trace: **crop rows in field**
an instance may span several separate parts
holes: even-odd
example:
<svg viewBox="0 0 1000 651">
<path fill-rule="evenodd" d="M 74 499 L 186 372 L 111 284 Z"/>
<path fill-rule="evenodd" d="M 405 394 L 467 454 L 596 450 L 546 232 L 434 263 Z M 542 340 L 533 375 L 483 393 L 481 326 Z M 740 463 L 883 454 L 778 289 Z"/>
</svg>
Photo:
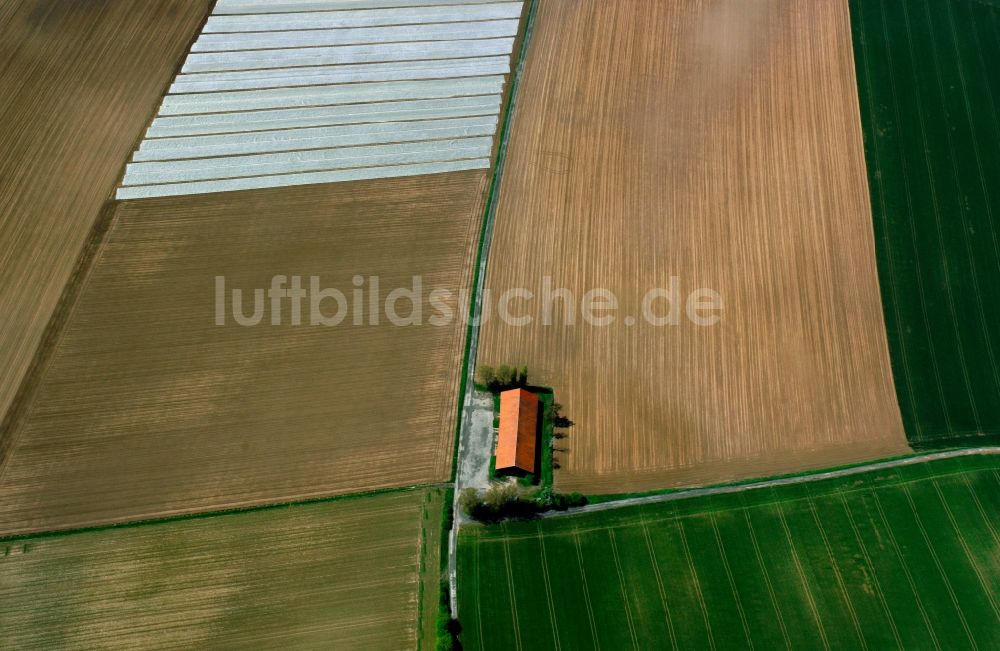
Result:
<svg viewBox="0 0 1000 651">
<path fill-rule="evenodd" d="M 4 64 L 0 82 L 0 257 L 0 311 L 4 321 L 0 333 L 0 423 L 7 412 L 30 365 L 84 243 L 135 142 L 140 137 L 187 46 L 208 11 L 208 0 L 151 0 L 140 3 L 118 0 L 99 2 L 52 2 L 48 0 L 11 0 L 0 9 L 0 59 Z M 4 431 L 0 431 L 0 467 L 7 449 Z"/>
<path fill-rule="evenodd" d="M 462 314 L 460 291 L 470 283 L 472 252 L 482 210 L 485 172 L 455 174 L 118 203 L 108 235 L 14 435 L 14 449 L 0 480 L 0 535 L 63 529 L 442 481 L 449 477 L 464 326 L 459 318 L 444 326 L 430 325 L 428 307 L 422 325 L 394 326 L 383 313 L 375 325 L 366 309 L 380 301 L 365 301 L 358 326 L 352 313 L 336 326 L 311 324 L 310 303 L 304 300 L 300 324 L 294 324 L 285 300 L 279 325 L 272 325 L 270 304 L 259 325 L 244 327 L 233 320 L 231 291 L 242 291 L 244 316 L 252 314 L 254 291 L 269 289 L 274 275 L 299 276 L 307 288 L 313 275 L 321 286 L 352 296 L 353 277 L 360 274 L 370 295 L 377 275 L 383 300 L 391 288 L 413 287 L 413 276 L 421 276 L 425 295 L 432 288 L 450 289 L 453 313 Z M 226 277 L 225 325 L 216 325 L 215 277 Z M 328 300 L 323 313 L 330 316 L 338 309 Z M 409 306 L 403 301 L 398 314 L 407 315 Z"/>
<path fill-rule="evenodd" d="M 836 480 L 485 528 L 463 529 L 459 551 L 461 617 L 467 649 L 836 648 L 994 648 L 1000 641 L 1000 576 L 997 567 L 1000 466 L 995 456 L 951 459 Z"/>
<path fill-rule="evenodd" d="M 641 12 L 625 1 L 546 0 L 539 5 L 509 139 L 508 161 L 501 185 L 486 283 L 495 298 L 511 288 L 528 288 L 534 299 L 513 301 L 513 314 L 534 318 L 527 326 L 493 318 L 483 326 L 478 362 L 528 366 L 532 382 L 551 387 L 573 425 L 560 456 L 556 484 L 566 490 L 609 493 L 759 476 L 891 455 L 907 449 L 894 393 L 878 286 L 846 2 L 796 3 L 647 3 Z M 642 316 L 642 299 L 651 288 L 672 288 L 671 277 L 678 277 L 674 300 L 682 305 L 695 288 L 712 288 L 721 296 L 721 323 L 702 328 L 682 317 L 676 326 L 652 326 Z M 619 301 L 613 324 L 598 327 L 585 322 L 578 307 L 587 291 L 609 289 Z M 563 298 L 554 299 L 553 318 L 546 324 L 543 304 L 547 279 L 551 289 L 567 288 L 575 298 L 571 324 Z M 669 311 L 664 300 L 655 306 L 658 317 Z"/>
<path fill-rule="evenodd" d="M 442 491 L 420 490 L 376 496 L 78 533 L 0 542 L 0 637 L 5 648 L 30 649 L 159 648 L 335 648 L 339 649 L 416 648 L 428 610 L 421 614 L 421 602 L 431 602 L 430 618 L 436 612 L 437 594 L 419 587 L 423 568 L 438 568 Z"/>
<path fill-rule="evenodd" d="M 908 436 L 917 443 L 982 434 L 1000 434 L 1000 295 L 1000 119 L 1000 67 L 1000 10 L 980 0 L 916 1 L 851 0 L 854 42 L 883 297 L 898 397 Z"/>
</svg>

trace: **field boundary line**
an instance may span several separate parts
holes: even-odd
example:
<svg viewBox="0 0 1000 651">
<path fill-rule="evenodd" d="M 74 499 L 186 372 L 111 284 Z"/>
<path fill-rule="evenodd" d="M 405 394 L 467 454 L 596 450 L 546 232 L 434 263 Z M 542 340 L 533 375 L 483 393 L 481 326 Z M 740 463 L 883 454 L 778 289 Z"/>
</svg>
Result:
<svg viewBox="0 0 1000 651">
<path fill-rule="evenodd" d="M 808 605 L 815 621 L 824 647 L 827 651 L 831 650 L 824 626 L 820 617 L 811 588 L 802 568 L 802 564 L 792 538 L 784 513 L 781 509 L 773 509 L 777 514 L 787 542 L 790 550 L 792 559 L 804 591 Z"/>
<path fill-rule="evenodd" d="M 609 528 L 608 530 L 610 544 L 621 591 L 627 623 L 634 648 L 638 651 L 639 647 L 627 591 L 625 584 L 624 575 L 619 555 L 615 533 L 613 528 Z"/>
<path fill-rule="evenodd" d="M 840 493 L 840 502 L 846 514 L 854 536 L 873 581 L 878 599 L 891 629 L 898 648 L 903 651 L 905 647 L 902 642 L 897 625 L 890 609 L 875 567 L 870 555 L 865 545 L 856 521 L 848 503 L 845 494 Z M 935 648 L 940 648 L 935 638 Z"/>
<path fill-rule="evenodd" d="M 675 522 L 679 533 L 686 562 L 691 573 L 692 580 L 698 602 L 707 633 L 710 648 L 714 650 L 717 648 L 701 586 L 700 578 L 698 576 L 690 551 L 682 521 L 676 519 Z"/>
<path fill-rule="evenodd" d="M 46 530 L 0 536 L 0 542 L 11 542 L 20 540 L 68 536 L 112 530 L 169 524 L 183 521 L 214 518 L 264 511 L 378 497 L 387 495 L 430 490 L 452 488 L 450 483 L 437 483 L 383 488 L 360 492 L 329 495 L 323 494 L 291 500 L 240 505 L 214 510 L 183 512 L 154 517 L 146 517 L 114 523 L 64 529 Z"/>
<path fill-rule="evenodd" d="M 824 528 L 816 510 L 814 500 L 810 497 L 807 501 L 814 522 L 819 533 L 831 565 L 837 583 L 862 648 L 867 651 L 869 647 L 858 618 L 856 609 L 851 599 L 835 556 Z"/>
<path fill-rule="evenodd" d="M 984 578 L 978 563 L 970 549 L 963 533 L 950 507 L 945 499 L 938 483 L 935 481 L 932 483 L 939 500 L 944 508 L 946 514 L 950 525 L 955 532 L 958 540 L 977 578 L 998 621 L 1000 621 L 1000 609 L 998 609 L 996 601 L 989 586 Z"/>
<path fill-rule="evenodd" d="M 458 477 L 461 463 L 462 435 L 465 429 L 468 407 L 472 403 L 474 390 L 474 372 L 477 356 L 483 296 L 491 241 L 503 171 L 506 160 L 508 137 L 516 112 L 516 102 L 538 5 L 539 0 L 526 0 L 527 13 L 524 22 L 524 31 L 517 56 L 517 65 L 511 69 L 507 102 L 497 133 L 496 159 L 485 205 L 471 284 L 472 294 L 469 307 L 469 323 L 467 327 L 459 386 L 459 403 L 450 478 L 455 487 L 453 505 L 454 518 L 449 536 L 449 555 L 448 574 L 451 617 L 456 620 L 459 616 L 459 606 L 457 582 L 457 556 L 458 534 L 463 516 L 459 503 Z"/>
<path fill-rule="evenodd" d="M 91 279 L 91 272 L 102 255 L 114 226 L 118 222 L 117 201 L 107 200 L 100 208 L 78 253 L 77 258 L 43 331 L 37 347 L 6 412 L 0 419 L 0 479 L 2 479 L 10 461 L 16 453 L 20 437 L 25 425 L 24 420 L 31 410 L 50 362 L 55 355 L 79 301 Z"/>
<path fill-rule="evenodd" d="M 732 571 L 718 527 L 714 513 L 709 513 L 708 517 L 712 527 L 715 539 L 725 571 L 732 594 L 735 602 L 749 649 L 753 651 L 754 645 L 743 604 Z"/>
<path fill-rule="evenodd" d="M 651 537 L 643 514 L 640 511 L 640 518 L 641 528 L 648 554 L 650 558 L 661 602 L 664 612 L 672 649 L 678 650 L 677 642 L 672 620 L 667 602 L 665 589 L 659 564 L 652 546 Z"/>
<path fill-rule="evenodd" d="M 548 607 L 551 626 L 557 651 L 561 651 L 561 645 L 556 618 L 546 552 L 545 550 L 544 537 L 539 524 L 536 521 L 536 528 L 538 531 L 538 536 L 546 599 Z"/>
<path fill-rule="evenodd" d="M 539 515 L 543 518 L 558 518 L 647 504 L 685 500 L 710 495 L 729 494 L 775 487 L 816 482 L 940 460 L 969 456 L 992 455 L 1000 455 L 1000 446 L 989 446 L 928 453 L 885 461 L 878 461 L 863 465 L 805 475 L 798 475 L 736 485 L 692 488 L 663 494 L 624 498 L 568 509 L 564 511 L 551 511 Z"/>
<path fill-rule="evenodd" d="M 911 590 L 925 626 L 937 649 L 942 649 L 937 634 L 932 625 L 908 564 L 905 558 L 888 521 L 875 487 L 870 487 L 869 492 L 872 497 L 888 539 L 900 564 Z"/>
<path fill-rule="evenodd" d="M 683 514 L 670 514 L 645 520 L 650 524 L 655 524 L 680 521 L 698 517 L 710 513 L 729 513 L 745 508 L 740 506 L 735 507 L 707 508 L 697 513 Z M 775 507 L 803 502 L 809 498 L 802 496 L 792 496 L 774 499 L 770 501 L 754 504 L 749 508 Z M 481 544 L 498 543 L 502 540 L 507 540 L 511 541 L 534 538 L 534 533 L 523 534 L 515 533 L 503 536 L 493 535 L 480 540 Z M 930 481 L 933 477 L 916 477 L 909 479 L 900 479 L 894 482 L 892 486 L 915 485 Z M 990 471 L 986 468 L 970 470 L 956 470 L 935 475 L 940 478 L 969 473 L 982 473 Z M 868 490 L 869 486 L 842 488 L 836 490 L 837 494 L 850 495 L 862 493 Z M 608 525 L 596 525 L 589 527 L 581 527 L 576 530 L 582 533 L 589 533 L 607 530 Z M 640 520 L 636 517 L 628 517 L 620 520 L 616 526 L 639 526 Z M 568 532 L 551 532 L 549 536 L 567 536 Z"/>
<path fill-rule="evenodd" d="M 77 251 L 77 256 L 55 303 L 24 373 L 5 413 L 0 414 L 0 480 L 4 475 L 8 462 L 15 452 L 18 435 L 23 424 L 21 420 L 29 411 L 48 365 L 74 312 L 78 300 L 89 282 L 91 271 L 102 254 L 114 225 L 118 221 L 117 208 L 120 202 L 114 198 L 130 159 L 130 153 L 117 170 L 110 191 L 99 207 Z M 196 29 L 192 30 L 186 46 L 180 50 L 166 85 L 156 95 L 160 98 L 154 102 L 144 123 L 145 127 L 139 131 L 129 150 L 133 152 L 137 150 L 149 126 L 155 118 L 174 80 L 181 71 L 184 63 L 214 10 L 218 0 L 209 0 Z"/>
<path fill-rule="evenodd" d="M 596 621 L 594 616 L 586 574 L 582 556 L 582 552 L 578 532 L 574 529 L 572 536 L 583 586 L 583 591 L 590 628 L 595 649 L 600 650 L 600 645 L 597 633 Z"/>
<path fill-rule="evenodd" d="M 519 651 L 523 650 L 521 639 L 519 624 L 514 586 L 514 582 L 511 563 L 508 543 L 504 540 L 503 545 L 505 563 L 505 567 L 508 579 L 508 593 L 510 598 L 512 619 L 513 620 L 516 646 Z"/>
<path fill-rule="evenodd" d="M 906 499 L 918 528 L 933 561 L 943 581 L 964 629 L 973 649 L 979 648 L 972 634 L 963 612 L 957 600 L 957 596 L 945 571 L 938 555 L 934 548 L 921 519 L 908 488 L 904 487 L 902 491 Z"/>
<path fill-rule="evenodd" d="M 750 515 L 750 507 L 744 506 L 743 511 L 744 517 L 754 550 L 757 561 L 763 575 L 771 603 L 775 613 L 785 644 L 787 650 L 791 651 L 793 647 L 789 636 L 782 612 L 778 605 L 771 578 L 763 559 L 758 540 Z"/>
</svg>

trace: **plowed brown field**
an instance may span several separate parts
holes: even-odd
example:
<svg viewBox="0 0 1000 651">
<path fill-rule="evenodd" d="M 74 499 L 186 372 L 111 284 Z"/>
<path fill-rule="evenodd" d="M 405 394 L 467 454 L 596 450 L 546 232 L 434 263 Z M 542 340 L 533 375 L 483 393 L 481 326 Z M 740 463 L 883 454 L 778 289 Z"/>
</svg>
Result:
<svg viewBox="0 0 1000 651">
<path fill-rule="evenodd" d="M 414 649 L 427 616 L 432 629 L 437 609 L 437 581 L 430 593 L 420 588 L 422 569 L 439 567 L 441 491 L 413 491 L 404 493 L 82 533 L 21 540 L 0 544 L 0 596 L 6 605 L 0 611 L 0 641 L 9 649 L 204 649 L 321 648 L 328 649 Z M 421 615 L 417 605 L 430 605 Z"/>
<path fill-rule="evenodd" d="M 290 325 L 289 301 L 283 303 L 283 325 L 270 326 L 270 307 L 260 326 L 215 325 L 214 277 L 225 275 L 229 289 L 242 289 L 250 315 L 254 288 L 268 289 L 273 275 L 319 276 L 322 287 L 340 288 L 350 299 L 353 275 L 380 276 L 383 298 L 391 287 L 410 287 L 412 275 L 421 275 L 425 289 L 467 287 L 482 212 L 486 171 L 121 203 L 115 207 L 109 232 L 14 434 L 14 448 L 0 481 L 0 534 L 76 527 L 212 509 L 446 480 L 449 476 L 464 325 L 397 327 L 382 317 L 380 326 L 355 326 L 351 317 L 334 327 L 308 325 L 309 302 L 303 303 L 303 326 Z"/>
<path fill-rule="evenodd" d="M 551 385 L 574 426 L 561 446 L 558 486 L 594 492 L 637 490 L 789 471 L 889 454 L 907 449 L 892 383 L 877 280 L 847 2 L 702 1 L 664 2 L 547 0 L 541 2 L 521 87 L 500 198 L 487 282 L 495 295 L 509 287 L 527 287 L 540 297 L 543 276 L 581 296 L 590 288 L 612 289 L 621 304 L 615 324 L 606 327 L 545 325 L 509 326 L 495 318 L 484 326 L 480 362 L 528 364 L 532 382 Z M 669 287 L 670 276 L 681 277 L 682 299 L 695 288 L 713 288 L 723 296 L 722 322 L 715 326 L 626 324 L 624 315 L 639 316 L 641 298 L 652 287 Z"/>
<path fill-rule="evenodd" d="M 209 0 L 90 0 L 10 0 L 0 8 L 0 278 L 0 421 L 12 402 L 103 202 L 112 194 L 122 168 L 156 108 L 185 51 L 208 12 Z"/>
</svg>

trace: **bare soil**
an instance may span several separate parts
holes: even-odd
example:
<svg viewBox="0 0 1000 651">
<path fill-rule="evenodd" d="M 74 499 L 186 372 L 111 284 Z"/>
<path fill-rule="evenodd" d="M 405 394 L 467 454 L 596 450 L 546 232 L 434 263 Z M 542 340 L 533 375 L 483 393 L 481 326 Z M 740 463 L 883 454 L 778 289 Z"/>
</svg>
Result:
<svg viewBox="0 0 1000 651">
<path fill-rule="evenodd" d="M 423 326 L 395 326 L 382 315 L 379 325 L 355 325 L 351 316 L 335 327 L 309 325 L 309 302 L 303 301 L 302 325 L 294 326 L 285 299 L 281 326 L 270 325 L 270 303 L 260 326 L 238 326 L 230 313 L 224 326 L 215 325 L 215 276 L 226 276 L 228 290 L 243 289 L 245 315 L 252 313 L 253 289 L 268 289 L 273 275 L 318 276 L 323 288 L 339 288 L 352 301 L 353 276 L 380 276 L 382 298 L 394 287 L 411 287 L 413 275 L 422 276 L 425 296 L 433 287 L 457 292 L 470 284 L 474 248 L 483 208 L 486 171 L 119 203 L 104 242 L 26 409 L 14 428 L 14 450 L 0 480 L 0 534 L 71 528 L 175 514 L 443 481 L 449 478 L 465 328 L 460 319 L 440 328 L 428 322 L 434 312 L 425 305 Z M 465 310 L 454 296 L 450 303 L 458 315 Z M 405 317 L 410 305 L 402 300 L 398 312 Z M 336 311 L 328 300 L 324 314 Z"/>
<path fill-rule="evenodd" d="M 0 421 L 10 406 L 29 367 L 85 241 L 106 199 L 112 195 L 121 170 L 152 116 L 178 65 L 209 9 L 209 0 L 90 0 L 86 1 L 12 0 L 0 9 L 0 262 Z"/>
<path fill-rule="evenodd" d="M 531 288 L 537 301 L 516 308 L 537 316 L 544 275 L 581 297 L 589 288 L 610 288 L 619 298 L 618 320 L 608 327 L 566 326 L 558 308 L 554 325 L 510 326 L 495 318 L 485 325 L 478 358 L 481 363 L 528 365 L 532 383 L 550 385 L 574 426 L 560 443 L 558 488 L 597 492 L 629 491 L 785 472 L 882 456 L 907 450 L 893 386 L 877 278 L 847 2 L 701 1 L 665 2 L 546 0 L 540 4 L 510 140 L 487 279 L 494 296 L 511 287 Z M 639 317 L 642 297 L 652 287 L 669 287 L 671 275 L 681 277 L 682 298 L 696 288 L 712 288 L 723 296 L 722 322 L 715 326 L 626 324 L 625 315 Z"/>
</svg>

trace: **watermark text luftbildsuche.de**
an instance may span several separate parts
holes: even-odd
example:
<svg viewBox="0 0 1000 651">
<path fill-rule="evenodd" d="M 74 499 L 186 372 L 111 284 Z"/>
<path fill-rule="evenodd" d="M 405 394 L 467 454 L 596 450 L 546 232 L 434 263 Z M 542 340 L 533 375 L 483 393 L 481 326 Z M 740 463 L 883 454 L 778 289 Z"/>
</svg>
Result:
<svg viewBox="0 0 1000 651">
<path fill-rule="evenodd" d="M 555 287 L 551 277 L 544 276 L 537 291 L 520 286 L 499 292 L 484 289 L 479 314 L 470 315 L 468 309 L 470 294 L 468 290 L 453 291 L 445 288 L 425 288 L 422 276 L 413 276 L 408 287 L 384 287 L 379 276 L 352 276 L 349 288 L 324 287 L 319 276 L 274 275 L 267 287 L 248 288 L 232 287 L 225 276 L 215 276 L 215 324 L 219 326 L 234 324 L 244 327 L 271 325 L 332 327 L 345 324 L 356 326 L 389 324 L 400 327 L 426 325 L 449 326 L 457 319 L 477 325 L 495 318 L 508 325 L 517 327 L 535 324 L 563 327 L 581 324 L 594 327 L 607 327 L 620 321 L 627 326 L 643 323 L 659 327 L 691 324 L 700 327 L 714 326 L 721 322 L 724 308 L 722 296 L 713 289 L 702 287 L 684 291 L 681 277 L 670 276 L 664 287 L 652 287 L 642 295 L 637 315 L 619 315 L 619 297 L 608 288 L 593 288 L 582 293 L 563 287 Z"/>
</svg>

